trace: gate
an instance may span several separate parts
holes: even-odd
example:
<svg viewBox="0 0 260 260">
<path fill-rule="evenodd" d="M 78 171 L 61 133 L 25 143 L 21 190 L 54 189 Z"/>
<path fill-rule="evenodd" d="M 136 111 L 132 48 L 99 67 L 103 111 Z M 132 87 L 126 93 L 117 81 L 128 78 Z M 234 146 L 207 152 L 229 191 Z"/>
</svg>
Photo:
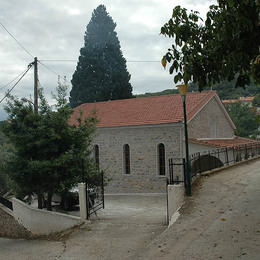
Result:
<svg viewBox="0 0 260 260">
<path fill-rule="evenodd" d="M 186 174 L 185 159 L 183 158 L 178 158 L 173 162 L 173 158 L 169 159 L 169 179 L 167 179 L 167 184 L 171 184 L 169 185 L 184 183 L 184 184 L 186 188 L 186 181 L 185 183 L 186 178 Z"/>
<path fill-rule="evenodd" d="M 97 211 L 105 208 L 104 197 L 104 174 L 102 170 L 100 173 L 100 178 L 95 184 L 91 183 L 87 175 L 85 179 L 86 187 L 86 195 L 87 213 L 87 219 L 89 219 L 92 214 L 95 214 L 97 217 Z"/>
</svg>

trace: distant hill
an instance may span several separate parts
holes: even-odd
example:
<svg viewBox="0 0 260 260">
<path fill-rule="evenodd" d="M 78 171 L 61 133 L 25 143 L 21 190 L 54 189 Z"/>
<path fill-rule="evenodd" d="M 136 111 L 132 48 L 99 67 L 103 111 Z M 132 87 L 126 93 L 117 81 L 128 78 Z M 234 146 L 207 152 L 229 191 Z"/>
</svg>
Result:
<svg viewBox="0 0 260 260">
<path fill-rule="evenodd" d="M 260 91 L 260 85 L 254 85 L 252 84 L 244 88 L 237 88 L 235 89 L 234 85 L 236 84 L 233 82 L 223 81 L 223 82 L 216 84 L 212 87 L 213 90 L 217 90 L 217 92 L 221 99 L 237 99 L 240 97 L 256 96 Z M 176 94 L 178 93 L 178 89 L 167 89 L 160 92 L 150 93 L 148 93 L 137 95 L 137 97 L 145 97 L 156 96 L 172 94 Z M 188 89 L 189 92 L 195 91 L 199 91 L 197 85 L 193 84 L 191 84 Z M 211 88 L 207 88 L 204 90 L 208 90 Z"/>
</svg>

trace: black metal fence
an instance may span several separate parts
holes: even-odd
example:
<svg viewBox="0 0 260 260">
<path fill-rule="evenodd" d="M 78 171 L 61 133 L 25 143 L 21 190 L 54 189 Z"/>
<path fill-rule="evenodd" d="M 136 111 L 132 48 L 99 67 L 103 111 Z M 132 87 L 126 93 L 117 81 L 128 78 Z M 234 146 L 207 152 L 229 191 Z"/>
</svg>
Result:
<svg viewBox="0 0 260 260">
<path fill-rule="evenodd" d="M 241 161 L 247 160 L 256 156 L 260 154 L 260 144 L 253 144 L 249 145 L 241 145 L 237 146 L 218 149 L 200 153 L 200 152 L 190 155 L 191 175 L 191 179 L 199 173 L 201 173 L 215 169 L 227 165 L 234 164 Z"/>
<path fill-rule="evenodd" d="M 171 184 L 170 185 L 183 183 L 185 186 L 185 178 L 186 174 L 185 165 L 185 159 L 183 158 L 175 158 L 175 160 L 171 159 L 169 159 L 169 178 L 167 178 L 167 184 Z"/>
<path fill-rule="evenodd" d="M 88 178 L 86 178 L 86 185 L 87 193 L 86 191 L 87 199 L 86 197 L 87 209 L 87 219 L 89 219 L 92 214 L 95 214 L 97 216 L 96 212 L 101 209 L 103 209 L 105 208 L 104 197 L 104 174 L 102 170 L 100 173 L 100 179 L 98 182 L 98 183 L 93 184 L 93 183 L 90 185 L 91 182 L 88 181 Z"/>
<path fill-rule="evenodd" d="M 13 210 L 13 207 L 12 202 L 4 197 L 3 198 L 0 194 L 0 203 L 2 204 L 11 210 Z"/>
<path fill-rule="evenodd" d="M 217 149 L 204 152 L 198 152 L 190 156 L 190 170 L 191 178 L 195 177 L 198 174 L 218 168 L 223 167 L 221 166 L 227 165 L 234 164 L 241 161 L 247 160 L 256 156 L 260 154 L 260 143 L 256 143 L 258 144 L 242 145 L 231 147 Z M 181 158 L 176 159 L 169 159 L 169 179 L 167 179 L 168 184 L 174 184 L 185 183 L 186 178 L 185 159 Z"/>
</svg>

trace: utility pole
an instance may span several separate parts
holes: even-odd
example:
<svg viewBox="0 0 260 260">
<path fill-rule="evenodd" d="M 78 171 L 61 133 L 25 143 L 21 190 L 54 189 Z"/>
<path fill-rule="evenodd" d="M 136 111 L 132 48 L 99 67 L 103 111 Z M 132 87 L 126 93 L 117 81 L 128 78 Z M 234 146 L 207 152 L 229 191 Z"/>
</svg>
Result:
<svg viewBox="0 0 260 260">
<path fill-rule="evenodd" d="M 37 115 L 38 113 L 38 61 L 36 56 L 34 59 L 34 110 Z"/>
</svg>

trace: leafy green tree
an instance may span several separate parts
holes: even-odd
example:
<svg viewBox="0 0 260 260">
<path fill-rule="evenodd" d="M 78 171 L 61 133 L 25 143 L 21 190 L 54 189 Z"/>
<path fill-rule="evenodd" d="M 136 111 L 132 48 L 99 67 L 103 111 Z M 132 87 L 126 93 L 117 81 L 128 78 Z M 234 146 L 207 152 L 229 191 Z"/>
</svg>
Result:
<svg viewBox="0 0 260 260">
<path fill-rule="evenodd" d="M 255 95 L 254 99 L 252 103 L 252 104 L 255 108 L 260 107 L 260 92 L 258 93 L 256 94 L 258 95 Z"/>
<path fill-rule="evenodd" d="M 235 131 L 235 135 L 243 137 L 254 138 L 256 138 L 259 133 L 258 128 L 259 128 L 259 124 L 257 120 L 256 113 L 252 110 L 250 109 L 248 105 L 245 105 L 240 102 L 237 102 L 233 104 L 226 105 L 226 108 L 235 124 L 237 128 Z"/>
<path fill-rule="evenodd" d="M 222 82 L 214 84 L 211 88 L 207 87 L 204 88 L 204 90 L 208 90 L 210 89 L 217 90 L 217 92 L 219 96 L 222 100 L 229 99 L 238 99 L 241 97 L 249 97 L 256 96 L 260 91 L 260 85 L 254 85 L 250 83 L 249 85 L 244 88 L 237 88 L 235 89 L 233 88 L 235 84 L 235 80 L 231 81 L 224 80 Z M 193 83 L 192 82 L 189 86 L 188 91 L 198 91 L 198 85 Z"/>
<path fill-rule="evenodd" d="M 94 114 L 86 119 L 78 118 L 78 126 L 69 124 L 69 119 L 73 111 L 67 102 L 66 95 L 67 86 L 59 84 L 57 91 L 55 110 L 51 108 L 44 97 L 42 91 L 40 91 L 40 97 L 39 112 L 35 113 L 32 103 L 26 104 L 15 98 L 10 96 L 6 110 L 9 116 L 9 122 L 4 128 L 4 132 L 15 148 L 15 153 L 6 166 L 6 171 L 15 184 L 18 197 L 22 198 L 33 193 L 37 193 L 38 197 L 38 207 L 42 209 L 42 198 L 43 194 L 48 194 L 47 199 L 47 209 L 51 210 L 51 201 L 53 193 L 67 191 L 81 179 L 82 173 L 81 169 L 82 161 L 84 159 L 89 174 L 98 175 L 94 163 L 90 158 L 90 149 L 91 135 L 94 133 L 97 120 Z"/>
<path fill-rule="evenodd" d="M 126 61 L 123 56 L 117 34 L 115 31 L 116 24 L 108 14 L 104 5 L 99 5 L 94 11 L 85 33 L 85 44 L 83 48 L 81 48 L 78 64 L 72 78 L 72 89 L 70 93 L 70 103 L 73 108 L 83 103 L 110 100 L 132 98 L 132 87 L 130 83 L 130 75 L 127 70 L 126 65 Z"/>
<path fill-rule="evenodd" d="M 13 154 L 15 150 L 13 146 L 8 140 L 5 136 L 0 127 L 0 194 L 4 194 L 5 193 L 9 190 L 11 189 L 11 182 L 9 177 L 4 171 L 5 163 L 10 159 Z"/>
<path fill-rule="evenodd" d="M 175 83 L 183 80 L 187 85 L 190 80 L 198 84 L 199 90 L 216 83 L 224 80 L 233 81 L 236 76 L 235 87 L 243 87 L 250 84 L 250 77 L 254 78 L 255 82 L 260 83 L 260 57 L 259 53 L 260 31 L 260 5 L 258 0 L 218 0 L 218 5 L 211 5 L 204 24 L 201 24 L 202 20 L 196 11 L 188 14 L 186 9 L 176 6 L 173 10 L 172 18 L 161 29 L 161 34 L 174 38 L 174 43 L 162 60 L 162 65 L 165 67 L 167 63 L 171 63 L 169 71 L 171 75 L 175 70 L 177 74 L 174 78 Z"/>
</svg>

